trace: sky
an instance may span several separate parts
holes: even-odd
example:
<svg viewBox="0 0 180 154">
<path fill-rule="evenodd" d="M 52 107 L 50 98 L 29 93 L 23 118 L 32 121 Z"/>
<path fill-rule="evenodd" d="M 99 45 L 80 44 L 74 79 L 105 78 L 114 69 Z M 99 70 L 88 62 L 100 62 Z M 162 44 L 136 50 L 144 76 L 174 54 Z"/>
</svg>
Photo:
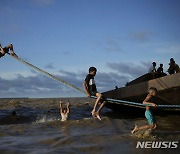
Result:
<svg viewBox="0 0 180 154">
<path fill-rule="evenodd" d="M 22 0 L 0 0 L 1 5 L 0 14 L 0 43 L 4 46 L 10 43 L 14 44 L 14 49 L 18 56 L 38 67 L 80 88 L 83 88 L 82 84 L 88 72 L 89 67 L 94 66 L 98 71 L 95 80 L 99 92 L 103 92 L 109 90 L 114 89 L 115 86 L 122 87 L 128 82 L 142 75 L 147 73 L 150 66 L 153 61 L 157 62 L 158 67 L 160 63 L 164 63 L 164 72 L 168 69 L 169 58 L 173 57 L 178 65 L 180 62 L 180 0 L 153 0 L 149 1 L 145 0 L 30 0 L 26 1 Z M 0 97 L 40 97 L 80 97 L 85 95 L 54 80 L 13 59 L 7 55 L 0 59 Z"/>
</svg>

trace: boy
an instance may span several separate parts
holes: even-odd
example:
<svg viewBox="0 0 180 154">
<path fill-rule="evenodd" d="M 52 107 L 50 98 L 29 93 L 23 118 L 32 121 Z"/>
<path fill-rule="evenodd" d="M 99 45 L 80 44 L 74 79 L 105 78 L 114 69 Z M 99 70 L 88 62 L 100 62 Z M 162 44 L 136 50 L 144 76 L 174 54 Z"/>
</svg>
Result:
<svg viewBox="0 0 180 154">
<path fill-rule="evenodd" d="M 68 100 L 67 105 L 67 107 L 63 109 L 62 105 L 62 101 L 60 101 L 60 109 L 61 121 L 66 121 L 68 118 L 70 111 L 69 107 L 70 103 Z"/>
<path fill-rule="evenodd" d="M 6 54 L 11 54 L 13 56 L 18 56 L 14 53 L 13 46 L 14 45 L 10 44 L 8 45 L 3 48 L 2 47 L 0 43 L 0 58 L 4 56 Z M 9 53 L 9 49 L 11 52 L 12 53 Z"/>
<path fill-rule="evenodd" d="M 156 73 L 156 62 L 151 63 L 153 64 L 149 69 L 149 73 Z"/>
<path fill-rule="evenodd" d="M 152 77 L 152 79 L 155 79 L 157 75 L 156 64 L 156 62 L 151 63 L 154 64 L 149 68 L 149 72 Z"/>
<path fill-rule="evenodd" d="M 94 118 L 96 118 L 97 117 L 100 121 L 101 119 L 101 118 L 99 114 L 105 103 L 105 101 L 101 100 L 103 96 L 102 95 L 101 93 L 97 92 L 96 85 L 94 79 L 95 74 L 96 76 L 97 69 L 94 67 L 90 67 L 89 70 L 89 74 L 87 75 L 83 84 L 83 86 L 89 98 L 91 96 L 96 96 L 97 98 L 92 111 L 91 113 Z M 100 101 L 101 103 L 101 104 L 98 110 L 96 111 L 97 106 Z"/>
<path fill-rule="evenodd" d="M 160 64 L 160 66 L 157 70 L 157 73 L 158 77 L 163 77 L 164 75 L 163 68 L 163 64 Z"/>
<path fill-rule="evenodd" d="M 157 127 L 156 121 L 153 114 L 151 110 L 152 107 L 156 107 L 157 106 L 154 102 L 153 104 L 154 100 L 153 102 L 154 95 L 155 97 L 157 93 L 157 89 L 153 87 L 152 86 L 149 90 L 149 93 L 143 102 L 143 104 L 152 105 L 150 106 L 146 106 L 145 117 L 147 118 L 149 125 L 147 125 L 139 127 L 136 125 L 135 124 L 135 128 L 130 132 L 133 134 L 138 131 L 144 129 L 150 129 L 148 128 L 152 129 L 156 129 Z"/>
</svg>

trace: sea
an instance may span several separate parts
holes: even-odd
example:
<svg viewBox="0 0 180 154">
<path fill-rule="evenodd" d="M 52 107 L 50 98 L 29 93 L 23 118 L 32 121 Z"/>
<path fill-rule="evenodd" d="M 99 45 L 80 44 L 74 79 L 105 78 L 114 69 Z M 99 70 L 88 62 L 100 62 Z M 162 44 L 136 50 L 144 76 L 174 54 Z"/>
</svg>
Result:
<svg viewBox="0 0 180 154">
<path fill-rule="evenodd" d="M 161 154 L 169 154 L 180 153 L 180 115 L 176 114 L 172 115 L 166 114 L 162 116 L 155 116 L 158 124 L 158 129 L 155 131 L 145 130 L 147 131 L 141 131 L 132 135 L 131 132 L 135 124 L 139 126 L 148 124 L 143 114 L 137 115 L 133 113 L 121 113 L 121 111 L 113 111 L 104 107 L 101 113 L 102 121 L 92 118 L 91 113 L 95 100 L 88 98 L 15 98 L 8 99 L 0 99 L 0 154 L 56 154 L 108 154 L 152 154 L 156 153 Z M 59 101 L 63 100 L 63 106 L 65 106 L 67 101 L 70 100 L 70 115 L 68 121 L 61 122 L 61 118 L 59 112 Z M 160 145 L 154 147 L 153 144 Z M 141 144 L 142 145 L 137 147 L 137 144 Z"/>
</svg>

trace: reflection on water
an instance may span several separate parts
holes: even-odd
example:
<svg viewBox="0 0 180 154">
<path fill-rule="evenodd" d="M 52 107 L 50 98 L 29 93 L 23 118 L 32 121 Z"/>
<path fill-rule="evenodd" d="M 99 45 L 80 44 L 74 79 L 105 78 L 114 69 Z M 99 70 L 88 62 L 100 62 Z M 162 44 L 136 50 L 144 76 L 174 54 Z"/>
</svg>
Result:
<svg viewBox="0 0 180 154">
<path fill-rule="evenodd" d="M 90 112 L 92 108 L 92 103 L 84 103 L 88 100 L 76 100 L 78 99 L 71 100 L 71 106 L 70 121 L 61 122 L 60 119 L 58 105 L 58 101 L 49 99 L 47 100 L 31 100 L 18 101 L 17 105 L 15 100 L 10 102 L 8 101 L 0 103 L 0 153 L 99 153 L 138 153 L 149 153 L 153 152 L 163 153 L 169 151 L 166 149 L 136 149 L 136 145 L 137 141 L 161 140 L 174 141 L 180 140 L 180 122 L 179 124 L 180 117 L 179 115 L 157 116 L 159 128 L 156 132 L 138 132 L 140 133 L 132 136 L 129 131 L 134 127 L 134 124 L 143 125 L 147 123 L 144 117 L 139 117 L 135 115 L 128 113 L 128 115 L 119 113 L 114 113 L 107 109 L 102 110 L 103 120 L 99 121 L 91 118 Z M 176 152 L 180 149 L 177 149 L 172 152 Z"/>
</svg>

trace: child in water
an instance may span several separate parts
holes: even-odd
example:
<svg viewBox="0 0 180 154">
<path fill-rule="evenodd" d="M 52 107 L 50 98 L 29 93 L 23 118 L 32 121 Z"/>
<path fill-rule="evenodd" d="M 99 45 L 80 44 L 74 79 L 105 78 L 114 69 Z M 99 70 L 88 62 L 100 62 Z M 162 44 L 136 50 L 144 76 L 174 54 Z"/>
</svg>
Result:
<svg viewBox="0 0 180 154">
<path fill-rule="evenodd" d="M 60 101 L 60 109 L 61 121 L 65 121 L 68 120 L 69 112 L 70 114 L 70 108 L 69 110 L 70 103 L 68 99 L 67 106 L 68 107 L 64 108 L 62 106 L 62 101 Z"/>
<path fill-rule="evenodd" d="M 157 89 L 153 87 L 151 87 L 148 92 L 150 94 L 148 94 L 143 102 L 143 104 L 144 104 L 148 105 L 146 107 L 145 116 L 148 121 L 148 123 L 149 125 L 142 126 L 138 127 L 136 124 L 133 130 L 130 132 L 133 134 L 138 131 L 140 130 L 147 129 L 156 129 L 157 127 L 156 121 L 151 109 L 152 107 L 156 107 L 157 106 L 154 102 L 153 104 L 154 100 L 153 102 L 154 95 L 155 97 L 157 93 Z M 150 105 L 152 106 L 149 106 Z"/>
</svg>

